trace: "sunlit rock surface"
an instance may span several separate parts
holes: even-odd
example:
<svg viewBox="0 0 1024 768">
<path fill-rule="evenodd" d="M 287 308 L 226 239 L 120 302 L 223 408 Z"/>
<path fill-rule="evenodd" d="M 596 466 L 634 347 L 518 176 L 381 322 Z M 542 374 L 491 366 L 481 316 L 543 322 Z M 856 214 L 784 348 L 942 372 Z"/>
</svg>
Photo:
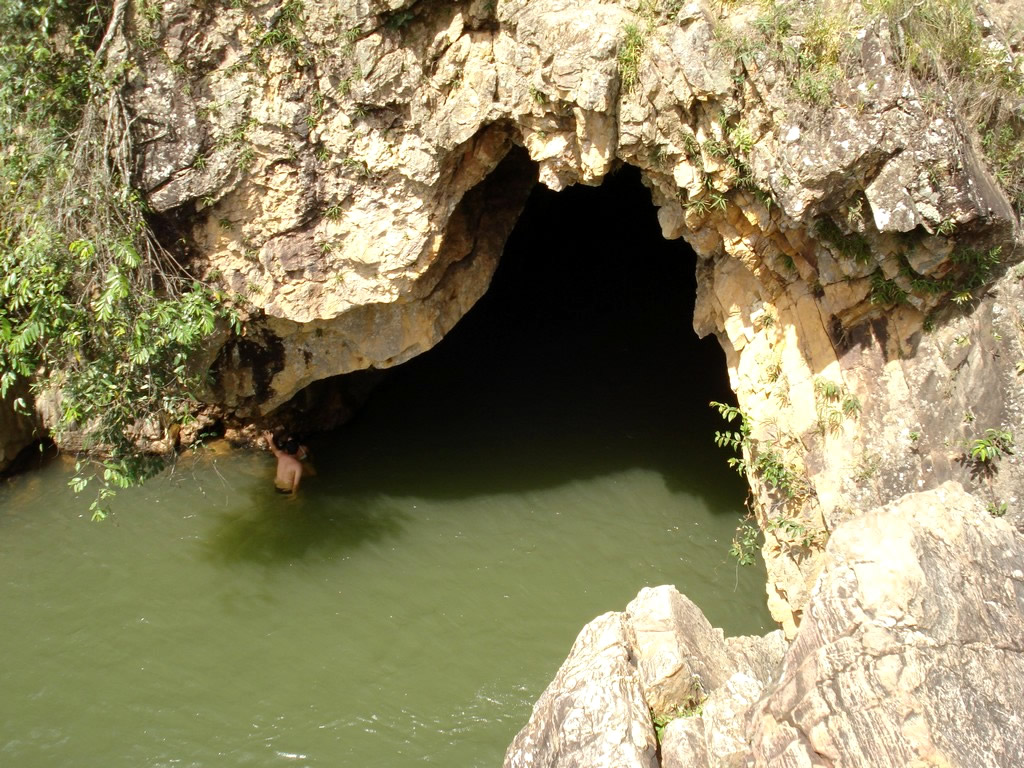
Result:
<svg viewBox="0 0 1024 768">
<path fill-rule="evenodd" d="M 811 595 L 801 628 L 783 663 L 780 678 L 752 715 L 750 734 L 754 765 L 815 765 L 860 766 L 896 765 L 1013 766 L 1024 763 L 1024 610 L 1024 540 L 1007 523 L 990 518 L 980 503 L 951 483 L 932 491 L 911 495 L 838 528 L 827 546 L 824 567 Z"/>
<path fill-rule="evenodd" d="M 659 764 L 666 768 L 744 766 L 886 766 L 890 765 L 1015 766 L 1024 763 L 1024 715 L 1019 705 L 1024 691 L 1024 540 L 1010 525 L 991 516 L 957 484 L 948 483 L 930 491 L 912 494 L 842 525 L 830 539 L 797 636 L 788 649 L 780 631 L 763 637 L 722 638 L 690 601 L 670 587 L 643 590 L 623 614 L 606 614 L 589 625 L 506 756 L 506 766 L 632 765 L 590 746 L 603 739 L 588 732 L 566 740 L 556 737 L 584 719 L 596 724 L 609 722 L 611 712 L 631 711 L 636 719 L 603 734 L 641 730 L 636 700 L 642 690 L 653 718 L 669 718 L 662 735 Z M 614 686 L 606 682 L 606 665 L 587 666 L 604 653 L 619 660 Z M 579 681 L 591 681 L 601 694 L 579 696 Z"/>
<path fill-rule="evenodd" d="M 678 732 L 688 724 L 699 724 L 701 738 L 691 746 L 698 751 L 707 743 L 722 756 L 746 751 L 741 729 L 745 712 L 755 702 L 777 666 L 786 647 L 780 631 L 762 637 L 725 638 L 720 630 L 712 628 L 698 608 L 671 586 L 644 589 L 623 613 L 609 613 L 596 619 L 582 631 L 565 663 L 535 706 L 530 720 L 506 752 L 505 767 L 534 766 L 658 766 L 653 717 L 671 721 L 664 733 L 661 751 L 663 766 L 673 743 L 678 766 L 690 764 L 684 756 L 686 738 Z"/>
</svg>

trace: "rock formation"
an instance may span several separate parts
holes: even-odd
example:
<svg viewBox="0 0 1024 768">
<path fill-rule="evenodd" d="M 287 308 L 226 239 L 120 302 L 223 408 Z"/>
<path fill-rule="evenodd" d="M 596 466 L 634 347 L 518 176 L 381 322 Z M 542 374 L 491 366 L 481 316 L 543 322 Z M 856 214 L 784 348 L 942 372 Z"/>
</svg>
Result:
<svg viewBox="0 0 1024 768">
<path fill-rule="evenodd" d="M 748 708 L 756 702 L 783 655 L 785 644 L 780 630 L 765 637 L 724 638 L 721 630 L 713 629 L 698 607 L 670 586 L 642 590 L 624 613 L 609 613 L 595 619 L 582 630 L 565 663 L 535 706 L 533 715 L 507 751 L 505 765 L 509 768 L 568 766 L 618 766 L 622 768 L 647 768 L 659 765 L 658 752 L 668 755 L 668 745 L 686 740 L 685 725 L 702 721 L 699 712 L 706 712 L 711 743 L 719 756 L 746 752 L 746 746 L 736 728 Z M 669 721 L 664 733 L 663 749 L 659 750 L 653 721 Z M 702 740 L 694 749 L 706 749 Z"/>
<path fill-rule="evenodd" d="M 954 483 L 911 495 L 841 525 L 830 539 L 797 636 L 788 649 L 779 631 L 764 638 L 722 638 L 693 604 L 670 587 L 643 590 L 623 614 L 605 614 L 583 630 L 566 663 L 536 705 L 532 718 L 507 751 L 505 766 L 653 765 L 646 750 L 621 753 L 621 744 L 648 744 L 656 723 L 670 717 L 661 738 L 660 765 L 673 768 L 710 766 L 878 766 L 885 765 L 1016 766 L 1024 762 L 1024 716 L 1018 706 L 1024 691 L 1024 542 L 1007 522 L 991 518 L 981 504 Z M 645 736 L 636 701 L 640 693 L 652 713 Z M 615 658 L 615 665 L 584 666 L 596 657 Z M 579 722 L 601 723 L 601 728 L 580 729 Z"/>
<path fill-rule="evenodd" d="M 31 400 L 27 387 L 22 384 L 9 391 L 6 398 L 0 399 L 0 474 L 9 467 L 21 451 L 40 437 L 41 431 L 36 419 L 31 413 L 28 404 Z M 19 397 L 22 402 L 17 404 Z"/>
<path fill-rule="evenodd" d="M 974 440 L 1021 425 L 1015 362 L 1024 358 L 1015 304 L 1020 282 L 1012 270 L 985 296 L 979 291 L 1018 258 L 1018 219 L 978 152 L 976 135 L 896 60 L 902 32 L 854 5 L 840 20 L 853 43 L 844 49 L 843 72 L 826 100 L 802 92 L 775 44 L 814 54 L 806 36 L 750 43 L 761 6 L 629 0 L 375 1 L 305 5 L 297 0 L 223 7 L 169 0 L 155 13 L 130 12 L 114 53 L 132 64 L 125 99 L 137 117 L 138 183 L 165 228 L 189 244 L 194 268 L 243 297 L 252 308 L 245 336 L 223 340 L 210 402 L 241 423 L 278 409 L 311 383 L 352 371 L 393 366 L 433 346 L 484 292 L 531 184 L 596 184 L 620 162 L 640 166 L 666 237 L 684 237 L 698 255 L 697 331 L 717 336 L 726 350 L 731 381 L 750 430 L 744 448 L 769 570 L 769 605 L 790 636 L 796 631 L 829 532 L 856 510 L 955 478 L 1016 519 L 1020 472 L 1012 461 L 980 474 L 968 454 Z M 999 8 L 989 26 L 989 47 L 1002 45 Z M 944 310 L 955 293 L 969 312 Z"/>
</svg>

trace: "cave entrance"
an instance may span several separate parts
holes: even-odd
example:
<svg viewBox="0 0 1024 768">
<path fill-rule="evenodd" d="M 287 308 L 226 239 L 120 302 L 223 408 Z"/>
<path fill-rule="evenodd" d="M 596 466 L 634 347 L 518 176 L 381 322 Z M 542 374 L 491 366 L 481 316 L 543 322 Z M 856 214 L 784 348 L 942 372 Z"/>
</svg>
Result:
<svg viewBox="0 0 1024 768">
<path fill-rule="evenodd" d="M 707 404 L 712 400 L 732 402 L 724 354 L 715 338 L 698 339 L 691 326 L 696 292 L 694 251 L 682 240 L 664 240 L 650 196 L 635 168 L 623 167 L 598 187 L 575 186 L 557 193 L 537 184 L 507 243 L 489 291 L 436 348 L 397 368 L 385 389 L 397 389 L 424 405 L 407 408 L 423 429 L 442 429 L 466 446 L 465 465 L 476 467 L 478 481 L 504 487 L 515 480 L 500 476 L 506 466 L 520 467 L 519 482 L 544 485 L 636 467 L 658 471 L 670 488 L 730 495 L 733 509 L 742 508 L 746 485 L 726 465 L 726 454 L 713 444 L 714 430 L 723 428 L 720 418 Z M 443 412 L 443 425 L 431 420 Z"/>
<path fill-rule="evenodd" d="M 303 633 L 316 640 L 318 626 L 331 648 L 332 670 L 345 684 L 328 686 L 331 712 L 354 726 L 344 732 L 351 762 L 370 762 L 391 744 L 446 765 L 497 764 L 584 625 L 602 613 L 624 609 L 643 587 L 672 583 L 729 635 L 760 634 L 774 626 L 765 604 L 763 568 L 740 568 L 727 551 L 747 492 L 712 439 L 721 419 L 706 403 L 729 398 L 724 355 L 714 339 L 699 341 L 691 328 L 695 257 L 683 242 L 662 240 L 651 200 L 636 171 L 624 168 L 598 188 L 576 187 L 557 193 L 536 186 L 509 240 L 489 291 L 436 347 L 390 371 L 349 424 L 312 444 L 317 471 L 287 509 L 264 481 L 256 510 L 228 522 L 212 548 L 224 559 L 286 566 L 289 607 L 313 593 L 330 596 L 328 608 L 310 607 Z M 380 732 L 364 728 L 366 713 L 400 712 L 398 725 Z"/>
<path fill-rule="evenodd" d="M 362 510 L 344 526 L 379 525 L 378 514 L 397 515 L 396 531 L 420 530 L 430 522 L 459 537 L 438 551 L 447 577 L 461 586 L 489 568 L 503 595 L 530 593 L 532 619 L 555 611 L 563 633 L 548 652 L 559 660 L 577 630 L 596 614 L 624 607 L 644 585 L 672 583 L 701 606 L 710 620 L 735 635 L 761 631 L 771 624 L 764 602 L 764 569 L 738 567 L 728 550 L 748 492 L 744 482 L 727 464 L 728 455 L 714 444 L 714 433 L 724 425 L 708 401 L 732 401 L 723 352 L 714 338 L 699 340 L 692 329 L 696 256 L 684 242 L 663 240 L 649 193 L 635 169 L 623 168 L 598 188 L 575 187 L 556 193 L 536 185 L 507 243 L 490 289 L 435 348 L 391 370 L 353 420 L 316 450 L 318 469 L 326 452 L 327 467 L 304 494 L 325 493 L 327 508 Z M 455 555 L 472 539 L 471 575 L 455 575 Z"/>
</svg>

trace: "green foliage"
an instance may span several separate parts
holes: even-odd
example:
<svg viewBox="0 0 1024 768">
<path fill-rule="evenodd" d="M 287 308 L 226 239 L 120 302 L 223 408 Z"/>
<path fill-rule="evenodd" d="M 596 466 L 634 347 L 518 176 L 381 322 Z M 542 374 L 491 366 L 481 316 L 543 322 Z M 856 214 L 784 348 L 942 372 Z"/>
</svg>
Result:
<svg viewBox="0 0 1024 768">
<path fill-rule="evenodd" d="M 652 710 L 651 714 L 657 742 L 661 745 L 665 727 L 672 721 L 681 717 L 695 717 L 703 714 L 703 707 L 707 697 L 700 677 L 694 673 L 691 679 L 691 693 L 686 702 L 672 711 L 661 715 L 655 715 Z"/>
<path fill-rule="evenodd" d="M 983 435 L 970 441 L 968 448 L 968 453 L 971 460 L 977 464 L 984 464 L 993 465 L 1005 455 L 1013 455 L 1014 439 L 1012 434 L 1009 430 L 988 428 Z"/>
<path fill-rule="evenodd" d="M 993 172 L 1019 211 L 1024 210 L 1024 120 L 1019 108 L 1020 100 L 1024 95 L 1024 72 L 1014 54 L 985 27 L 972 0 L 865 0 L 865 8 L 874 15 L 886 17 L 893 31 L 898 55 L 909 71 L 921 81 L 939 83 L 943 101 L 951 101 L 957 110 L 977 126 L 982 139 L 983 150 Z"/>
<path fill-rule="evenodd" d="M 415 13 L 409 9 L 401 9 L 388 14 L 385 19 L 385 24 L 388 28 L 401 31 L 411 23 L 415 18 Z"/>
<path fill-rule="evenodd" d="M 1018 115 L 1011 119 L 983 127 L 982 138 L 982 148 L 997 179 L 1006 191 L 1018 211 L 1024 211 L 1024 130 L 1022 130 L 1022 117 Z"/>
<path fill-rule="evenodd" d="M 905 303 L 907 299 L 907 293 L 895 281 L 885 278 L 884 274 L 880 268 L 871 275 L 871 284 L 870 303 L 877 305 L 899 305 Z"/>
<path fill-rule="evenodd" d="M 842 75 L 841 58 L 853 37 L 844 20 L 837 15 L 825 11 L 820 4 L 812 3 L 803 5 L 775 0 L 764 0 L 761 4 L 761 11 L 751 25 L 753 34 L 737 38 L 719 34 L 718 42 L 737 58 L 745 62 L 762 57 L 769 59 L 784 72 L 793 94 L 800 100 L 820 106 L 826 106 L 831 102 L 834 85 Z"/>
<path fill-rule="evenodd" d="M 736 529 L 729 551 L 730 555 L 736 558 L 739 565 L 744 566 L 754 565 L 760 532 L 757 526 L 748 519 L 742 522 Z"/>
<path fill-rule="evenodd" d="M 99 466 L 100 487 L 91 509 L 98 518 L 114 490 L 144 479 L 157 464 L 134 448 L 130 433 L 145 421 L 184 421 L 189 415 L 202 374 L 189 366 L 189 357 L 228 315 L 221 295 L 190 278 L 152 236 L 141 197 L 129 186 L 128 117 L 116 98 L 106 98 L 122 85 L 117 73 L 104 73 L 92 53 L 101 36 L 106 5 L 44 0 L 2 3 L 0 21 L 5 26 L 0 93 L 0 273 L 0 393 L 6 394 L 19 378 L 31 380 L 34 392 L 59 391 L 60 418 L 55 431 L 84 430 L 89 448 L 107 457 Z M 77 491 L 89 486 L 88 464 L 79 464 L 81 473 L 71 484 Z"/>
<path fill-rule="evenodd" d="M 872 260 L 872 255 L 869 243 L 864 236 L 857 232 L 844 233 L 831 217 L 826 216 L 817 220 L 815 227 L 816 234 L 823 240 L 830 244 L 839 254 L 854 259 L 857 264 L 870 264 Z"/>
<path fill-rule="evenodd" d="M 623 92 L 628 93 L 635 88 L 639 80 L 639 68 L 646 45 L 645 37 L 639 26 L 633 23 L 627 23 L 623 30 L 623 38 L 619 45 L 617 59 Z"/>
<path fill-rule="evenodd" d="M 715 444 L 741 453 L 743 457 L 731 457 L 728 463 L 743 475 L 749 468 L 763 480 L 766 486 L 780 494 L 784 504 L 806 498 L 810 493 L 809 485 L 801 473 L 785 461 L 780 449 L 775 445 L 765 448 L 765 443 L 751 439 L 751 426 L 739 408 L 723 403 L 713 401 L 709 404 L 729 423 L 739 420 L 739 429 L 735 431 L 715 432 Z M 749 517 L 737 527 L 730 548 L 730 555 L 736 558 L 739 564 L 745 566 L 754 564 L 760 532 L 753 520 Z M 788 544 L 809 547 L 819 541 L 822 532 L 808 532 L 806 528 L 784 516 L 778 516 L 773 523 L 769 521 L 769 530 L 779 530 L 785 533 L 784 539 Z M 745 459 L 748 455 L 753 457 L 749 467 Z"/>
<path fill-rule="evenodd" d="M 778 490 L 787 498 L 792 498 L 794 494 L 794 476 L 781 457 L 775 450 L 770 449 L 758 453 L 754 465 L 755 470 L 771 488 Z"/>
<path fill-rule="evenodd" d="M 859 399 L 848 391 L 846 387 L 823 377 L 819 377 L 814 380 L 814 389 L 815 403 L 818 422 L 818 431 L 822 435 L 839 433 L 844 419 L 855 419 L 860 415 L 861 407 Z"/>
<path fill-rule="evenodd" d="M 987 506 L 987 510 L 990 515 L 994 517 L 1004 517 L 1008 510 L 1008 504 L 1004 502 L 991 501 Z"/>
<path fill-rule="evenodd" d="M 778 516 L 769 519 L 766 525 L 766 530 L 774 532 L 779 540 L 789 547 L 794 547 L 806 550 L 821 543 L 822 531 L 808 529 L 806 525 L 794 519 L 782 516 Z"/>
<path fill-rule="evenodd" d="M 995 273 L 1002 261 L 1002 248 L 997 246 L 987 250 L 983 250 L 968 248 L 961 248 L 954 251 L 951 256 L 951 260 L 958 269 L 959 275 L 955 283 L 958 290 L 963 291 L 973 291 L 988 284 L 993 278 Z"/>
<path fill-rule="evenodd" d="M 363 31 L 361 26 L 356 26 L 346 30 L 342 36 L 343 42 L 341 52 L 342 56 L 348 58 L 354 53 L 355 45 L 362 36 Z"/>
<path fill-rule="evenodd" d="M 725 142 L 714 138 L 707 138 L 702 145 L 703 152 L 710 157 L 726 157 L 729 153 L 729 147 Z"/>
<path fill-rule="evenodd" d="M 717 446 L 727 448 L 735 452 L 741 453 L 741 457 L 729 457 L 728 462 L 729 466 L 735 469 L 739 474 L 744 475 L 747 467 L 742 455 L 743 451 L 749 444 L 750 426 L 738 407 L 715 401 L 711 401 L 709 405 L 718 410 L 720 415 L 729 423 L 739 419 L 738 431 L 715 431 L 715 442 Z"/>
<path fill-rule="evenodd" d="M 1002 262 L 1002 252 L 1000 246 L 987 249 L 959 248 L 952 253 L 950 259 L 953 268 L 941 278 L 921 276 L 913 270 L 906 256 L 901 256 L 900 275 L 907 280 L 912 291 L 919 295 L 933 295 L 950 294 L 949 300 L 961 308 L 974 300 L 975 291 L 989 284 L 994 279 L 995 274 Z M 900 289 L 892 292 L 892 286 L 881 285 L 878 303 L 886 303 L 886 297 L 898 297 Z M 873 279 L 873 286 L 876 278 L 882 280 L 877 272 Z"/>
<path fill-rule="evenodd" d="M 758 31 L 764 39 L 780 45 L 782 40 L 793 31 L 793 20 L 787 5 L 776 2 L 763 3 L 761 13 L 753 20 L 753 28 Z"/>
<path fill-rule="evenodd" d="M 970 0 L 864 0 L 864 7 L 872 15 L 886 18 L 896 33 L 897 53 L 911 71 L 923 79 L 943 79 L 947 77 L 956 77 L 990 86 L 1016 86 L 1015 80 L 1002 53 L 987 46 L 974 3 Z"/>
<path fill-rule="evenodd" d="M 796 55 L 797 69 L 791 81 L 793 89 L 798 97 L 808 102 L 822 106 L 830 104 L 835 83 L 843 76 L 840 59 L 848 40 L 847 35 L 849 31 L 841 19 L 818 8 L 811 15 L 803 30 L 804 44 Z"/>
<path fill-rule="evenodd" d="M 261 71 L 266 71 L 267 65 L 266 55 L 273 49 L 284 51 L 300 66 L 308 66 L 312 61 L 304 41 L 305 11 L 302 0 L 287 0 L 269 26 L 259 37 L 250 54 L 251 59 Z"/>
<path fill-rule="evenodd" d="M 689 211 L 694 211 L 699 215 L 704 215 L 713 210 L 725 211 L 727 206 L 727 202 L 724 194 L 713 189 L 708 189 L 698 197 L 687 200 L 684 207 Z"/>
<path fill-rule="evenodd" d="M 755 138 L 748 125 L 744 121 L 729 127 L 728 136 L 730 144 L 738 151 L 743 154 L 747 154 L 753 149 L 755 142 Z"/>
<path fill-rule="evenodd" d="M 692 160 L 700 157 L 700 144 L 692 133 L 683 132 L 679 135 L 683 145 L 683 150 L 688 159 Z"/>
<path fill-rule="evenodd" d="M 985 156 L 993 172 L 1019 212 L 1024 209 L 1024 113 L 1019 109 L 1024 92 L 1024 70 L 1017 54 L 998 36 L 996 27 L 985 22 L 974 0 L 864 0 L 864 27 L 873 27 L 885 19 L 897 57 L 924 92 L 932 92 L 944 114 L 950 107 L 977 127 Z M 738 34 L 721 25 L 717 33 L 719 45 L 742 62 L 771 63 L 784 74 L 794 95 L 803 102 L 827 108 L 832 102 L 834 86 L 844 74 L 844 65 L 861 36 L 849 17 L 840 12 L 844 4 L 779 0 L 760 0 L 760 11 L 747 33 Z M 940 234 L 951 234 L 948 223 Z"/>
</svg>

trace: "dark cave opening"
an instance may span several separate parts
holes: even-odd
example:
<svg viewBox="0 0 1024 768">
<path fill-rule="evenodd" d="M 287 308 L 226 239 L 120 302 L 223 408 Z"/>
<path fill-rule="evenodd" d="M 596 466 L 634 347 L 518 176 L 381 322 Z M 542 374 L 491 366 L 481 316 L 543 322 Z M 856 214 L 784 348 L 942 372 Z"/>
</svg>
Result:
<svg viewBox="0 0 1024 768">
<path fill-rule="evenodd" d="M 392 370 L 347 430 L 371 429 L 368 422 L 392 431 L 386 451 L 417 456 L 414 462 L 395 461 L 394 483 L 450 474 L 455 453 L 462 489 L 543 486 L 631 467 L 655 469 L 676 489 L 715 484 L 742 501 L 746 486 L 727 466 L 725 452 L 714 445 L 714 431 L 724 426 L 709 400 L 735 402 L 729 386 L 724 354 L 715 338 L 698 339 L 691 326 L 696 290 L 694 253 L 685 242 L 664 240 L 649 193 L 635 168 L 623 167 L 598 187 L 575 186 L 557 193 L 537 184 L 508 241 L 489 291 L 434 349 Z M 445 450 L 430 450 L 431 441 L 445 443 Z M 403 414 L 399 420 L 383 416 L 398 409 Z"/>
</svg>

